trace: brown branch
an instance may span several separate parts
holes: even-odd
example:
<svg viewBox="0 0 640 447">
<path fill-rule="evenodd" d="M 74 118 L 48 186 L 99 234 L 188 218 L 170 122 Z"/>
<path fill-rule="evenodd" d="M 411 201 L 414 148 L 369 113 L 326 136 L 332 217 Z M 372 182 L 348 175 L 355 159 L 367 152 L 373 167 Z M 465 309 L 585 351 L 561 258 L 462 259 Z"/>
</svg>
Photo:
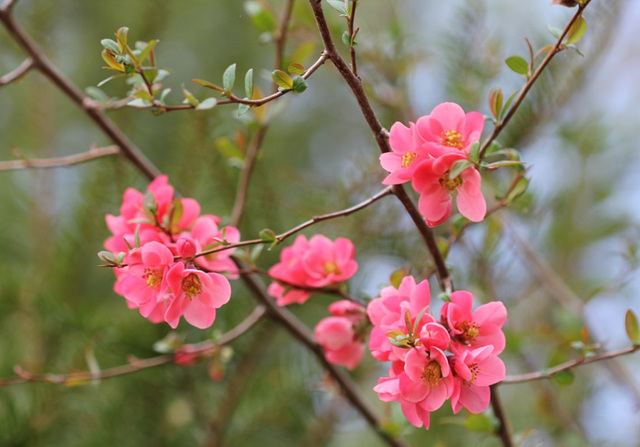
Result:
<svg viewBox="0 0 640 447">
<path fill-rule="evenodd" d="M 328 362 L 322 348 L 315 340 L 312 333 L 288 310 L 277 306 L 272 298 L 268 295 L 264 285 L 255 274 L 243 274 L 242 280 L 258 301 L 267 308 L 268 316 L 284 327 L 294 337 L 308 348 L 327 372 L 339 386 L 344 396 L 356 409 L 374 430 L 378 436 L 390 446 L 397 447 L 405 446 L 403 442 L 393 438 L 382 430 L 380 420 L 349 376 L 340 368 Z M 247 266 L 239 260 L 233 259 L 240 270 L 246 270 Z"/>
<path fill-rule="evenodd" d="M 34 67 L 34 63 L 31 58 L 27 58 L 15 69 L 0 78 L 0 87 L 1 87 L 19 79 L 27 73 L 30 69 Z"/>
<path fill-rule="evenodd" d="M 43 382 L 57 384 L 65 384 L 70 383 L 77 385 L 95 380 L 99 380 L 121 376 L 158 366 L 174 362 L 174 354 L 165 354 L 159 356 L 143 359 L 134 359 L 128 364 L 93 372 L 89 371 L 66 374 L 35 374 L 25 371 L 19 366 L 15 366 L 14 370 L 19 377 L 0 379 L 0 387 L 31 382 Z M 189 354 L 200 355 L 205 355 L 232 341 L 248 331 L 266 314 L 265 306 L 257 306 L 254 310 L 246 319 L 214 341 L 208 340 L 191 345 L 193 349 Z"/>
<path fill-rule="evenodd" d="M 88 151 L 83 153 L 54 158 L 39 159 L 37 158 L 25 158 L 21 160 L 9 161 L 0 162 L 0 171 L 36 168 L 48 168 L 65 167 L 75 165 L 107 156 L 119 154 L 120 150 L 118 146 L 109 146 L 101 148 L 93 147 Z"/>
<path fill-rule="evenodd" d="M 630 354 L 640 350 L 640 344 L 636 344 L 636 345 L 626 348 L 597 355 L 590 357 L 583 357 L 560 364 L 542 371 L 535 372 L 517 375 L 509 375 L 500 383 L 503 384 L 519 383 L 544 379 L 550 379 L 556 374 L 563 371 L 569 370 L 576 367 L 604 360 L 613 359 L 621 356 Z"/>
<path fill-rule="evenodd" d="M 505 412 L 504 411 L 498 391 L 498 384 L 490 386 L 491 396 L 490 401 L 494 414 L 499 422 L 497 433 L 504 447 L 513 447 L 514 445 L 511 434 L 511 430 L 509 422 Z"/>
<path fill-rule="evenodd" d="M 339 54 L 336 48 L 323 12 L 320 0 L 309 0 L 316 22 L 321 37 L 328 57 L 350 88 L 356 100 L 365 119 L 371 130 L 381 152 L 383 153 L 392 151 L 389 145 L 389 132 L 382 127 L 368 99 L 359 77 L 353 73 L 344 60 Z M 442 290 L 448 293 L 453 292 L 453 283 L 442 254 L 438 249 L 433 230 L 428 226 L 415 205 L 401 185 L 397 185 L 392 189 L 411 217 L 424 240 L 436 268 L 439 284 Z"/>
<path fill-rule="evenodd" d="M 277 69 L 283 69 L 282 65 L 284 57 L 284 53 L 288 32 L 288 28 L 292 13 L 295 0 L 288 0 L 284 10 L 284 12 L 279 24 L 278 29 L 274 36 L 275 47 L 276 45 L 274 68 Z"/>
<path fill-rule="evenodd" d="M 15 1 L 5 0 L 0 9 L 0 19 L 11 36 L 32 60 L 34 65 L 44 75 L 78 106 L 83 108 L 85 112 L 102 131 L 120 148 L 122 152 L 143 174 L 152 179 L 160 175 L 159 171 L 146 157 L 120 130 L 102 111 L 89 105 L 92 101 L 81 92 L 42 52 L 14 19 L 10 11 Z"/>
<path fill-rule="evenodd" d="M 354 46 L 356 36 L 359 30 L 360 29 L 354 29 L 356 9 L 357 9 L 358 1 L 356 0 L 352 0 L 352 9 L 347 21 L 348 23 L 348 32 L 350 39 L 350 46 L 351 70 L 355 76 L 358 76 L 357 69 L 357 65 L 356 54 Z"/>
<path fill-rule="evenodd" d="M 563 41 L 567 35 L 571 27 L 580 16 L 591 0 L 585 0 L 578 8 L 574 15 L 565 27 L 552 48 L 547 55 L 524 85 L 521 91 L 513 102 L 512 106 L 507 114 L 501 122 L 497 123 L 491 134 L 483 143 L 480 149 L 482 155 L 491 143 L 501 132 L 515 114 L 528 92 L 555 55 L 564 49 L 563 45 Z"/>
</svg>

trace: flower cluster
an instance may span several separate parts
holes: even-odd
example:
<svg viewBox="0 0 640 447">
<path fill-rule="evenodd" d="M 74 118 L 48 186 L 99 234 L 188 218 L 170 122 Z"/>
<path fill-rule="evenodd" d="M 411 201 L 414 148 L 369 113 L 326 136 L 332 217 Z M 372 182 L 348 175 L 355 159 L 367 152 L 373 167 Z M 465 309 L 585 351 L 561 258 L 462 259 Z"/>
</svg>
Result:
<svg viewBox="0 0 640 447">
<path fill-rule="evenodd" d="M 237 269 L 230 257 L 234 249 L 223 250 L 207 255 L 195 257 L 198 252 L 239 241 L 240 235 L 237 229 L 230 226 L 219 228 L 220 220 L 216 215 L 200 215 L 200 205 L 192 198 L 174 198 L 174 188 L 168 184 L 167 176 L 161 176 L 151 182 L 145 195 L 132 188 L 125 190 L 119 216 L 106 215 L 107 225 L 112 234 L 105 242 L 104 247 L 112 253 L 119 253 L 123 265 L 113 269 L 118 280 L 113 289 L 125 298 L 130 308 L 137 308 L 143 316 L 155 323 L 166 321 L 173 329 L 177 326 L 182 315 L 191 325 L 204 329 L 212 325 L 218 308 L 228 302 L 231 292 L 229 281 L 221 272 L 231 277 L 237 276 Z"/>
<path fill-rule="evenodd" d="M 314 332 L 315 338 L 322 346 L 326 353 L 326 358 L 330 363 L 342 365 L 349 369 L 354 369 L 360 362 L 363 356 L 365 348 L 365 334 L 368 324 L 364 306 L 348 300 L 341 300 L 331 304 L 328 309 L 332 316 L 322 319 L 316 326 Z"/>
<path fill-rule="evenodd" d="M 337 238 L 334 242 L 322 235 L 315 235 L 309 240 L 303 235 L 299 235 L 295 240 L 293 245 L 282 250 L 279 263 L 270 268 L 269 274 L 275 281 L 268 287 L 268 293 L 275 297 L 278 305 L 283 306 L 293 303 L 303 303 L 310 297 L 313 290 L 339 284 L 353 276 L 357 269 L 354 247 L 351 241 L 345 238 Z"/>
<path fill-rule="evenodd" d="M 504 379 L 506 367 L 498 357 L 505 347 L 505 338 L 501 329 L 506 319 L 506 309 L 501 302 L 493 302 L 483 305 L 472 311 L 473 296 L 467 291 L 453 292 L 451 300 L 442 307 L 440 319 L 436 320 L 429 312 L 430 298 L 428 281 L 423 281 L 417 284 L 412 276 L 406 276 L 397 289 L 391 286 L 381 290 L 381 296 L 371 301 L 367 308 L 367 313 L 374 327 L 371 332 L 370 347 L 373 356 L 380 361 L 390 361 L 389 377 L 382 377 L 374 388 L 382 401 L 398 401 L 406 418 L 412 425 L 429 427 L 430 413 L 441 407 L 448 398 L 455 414 L 463 407 L 476 414 L 486 409 L 490 400 L 490 386 Z"/>
<path fill-rule="evenodd" d="M 452 208 L 451 196 L 455 196 L 458 209 L 462 215 L 475 222 L 483 221 L 486 211 L 486 203 L 481 191 L 481 181 L 480 172 L 470 163 L 461 173 L 451 174 L 454 166 L 464 166 L 469 160 L 469 155 L 472 144 L 479 141 L 484 125 L 484 116 L 477 112 L 465 113 L 459 105 L 450 102 L 437 105 L 430 114 L 419 118 L 416 123 L 409 123 L 409 128 L 397 121 L 390 129 L 390 144 L 392 151 L 379 156 L 381 165 L 389 173 L 382 183 L 390 185 L 412 181 L 413 188 L 420 194 L 419 209 L 429 226 L 435 226 L 444 222 L 449 218 Z"/>
</svg>

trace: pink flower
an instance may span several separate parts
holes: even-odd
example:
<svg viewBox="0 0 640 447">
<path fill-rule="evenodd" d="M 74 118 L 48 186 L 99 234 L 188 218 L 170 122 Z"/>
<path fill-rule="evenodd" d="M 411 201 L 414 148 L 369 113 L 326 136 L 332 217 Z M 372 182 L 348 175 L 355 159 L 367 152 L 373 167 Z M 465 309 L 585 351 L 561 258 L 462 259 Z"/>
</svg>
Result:
<svg viewBox="0 0 640 447">
<path fill-rule="evenodd" d="M 326 353 L 326 358 L 330 363 L 342 365 L 351 370 L 359 364 L 364 354 L 364 330 L 366 326 L 364 307 L 348 300 L 342 300 L 329 305 L 329 311 L 333 316 L 322 319 L 316 326 L 314 332 L 315 338 L 322 346 Z"/>
<path fill-rule="evenodd" d="M 491 345 L 476 349 L 454 349 L 454 355 L 451 359 L 452 367 L 456 376 L 451 397 L 452 408 L 455 414 L 463 407 L 473 413 L 479 413 L 485 410 L 490 402 L 490 386 L 501 381 L 505 378 L 505 367 L 503 362 L 494 354 Z"/>
<path fill-rule="evenodd" d="M 341 283 L 355 274 L 357 267 L 353 244 L 347 238 L 337 238 L 334 243 L 323 235 L 315 235 L 308 241 L 305 236 L 301 235 L 296 238 L 293 245 L 284 249 L 281 254 L 281 262 L 270 268 L 269 274 L 273 279 L 282 283 L 273 282 L 268 289 L 268 293 L 277 298 L 277 304 L 282 306 L 296 302 L 303 303 L 310 297 L 311 293 L 308 289 L 320 288 Z"/>
<path fill-rule="evenodd" d="M 486 213 L 486 203 L 481 191 L 481 177 L 476 168 L 472 167 L 467 168 L 454 179 L 450 179 L 449 174 L 452 165 L 457 161 L 466 159 L 463 155 L 455 154 L 447 154 L 435 159 L 426 160 L 419 165 L 414 174 L 413 187 L 420 194 L 419 205 L 420 212 L 425 218 L 428 225 L 433 227 L 442 223 L 450 217 L 452 207 L 451 195 L 457 195 L 456 203 L 461 214 L 474 222 L 479 222 L 483 220 Z"/>
<path fill-rule="evenodd" d="M 466 114 L 459 105 L 451 102 L 446 102 L 436 106 L 429 115 L 420 118 L 416 124 L 416 131 L 421 139 L 427 143 L 429 154 L 433 157 L 439 157 L 443 155 L 453 153 L 465 155 L 469 153 L 470 146 L 479 140 L 484 126 L 484 116 L 477 112 L 470 112 Z"/>
<path fill-rule="evenodd" d="M 423 161 L 429 158 L 429 154 L 423 140 L 416 131 L 415 123 L 409 123 L 409 129 L 399 122 L 392 124 L 389 135 L 389 142 L 392 152 L 382 153 L 379 158 L 382 168 L 391 173 L 381 183 L 388 185 L 404 183 L 412 179 L 416 167 Z"/>
<path fill-rule="evenodd" d="M 506 309 L 501 302 L 491 302 L 480 306 L 472 312 L 473 295 L 466 291 L 457 291 L 452 293 L 450 302 L 444 304 L 441 310 L 441 321 L 448 329 L 451 336 L 452 342 L 473 348 L 488 346 L 493 347 L 492 354 L 496 355 L 502 352 L 505 346 L 505 336 L 501 329 L 506 319 L 507 314 Z"/>
<path fill-rule="evenodd" d="M 183 314 L 188 323 L 196 327 L 202 329 L 210 327 L 214 322 L 216 314 L 216 309 L 227 303 L 230 299 L 231 289 L 229 282 L 225 277 L 217 273 L 206 273 L 194 268 L 187 268 L 182 262 L 174 265 L 167 273 L 167 281 L 175 297 L 168 304 L 164 318 L 167 323 L 173 328 L 177 327 L 180 318 Z"/>
<path fill-rule="evenodd" d="M 225 241 L 230 244 L 239 242 L 240 238 L 240 232 L 236 227 L 228 226 L 219 229 L 220 218 L 213 215 L 203 215 L 196 220 L 191 230 L 190 235 L 195 240 L 198 253 L 204 251 L 210 248 L 222 247 L 222 242 Z M 230 257 L 236 249 L 231 248 L 195 258 L 195 264 L 204 269 L 215 272 L 227 272 L 231 278 L 238 278 L 237 267 Z"/>
<path fill-rule="evenodd" d="M 382 289 L 380 297 L 373 300 L 367 305 L 367 315 L 374 326 L 371 332 L 369 344 L 373 357 L 380 361 L 398 360 L 406 354 L 406 349 L 394 347 L 389 340 L 387 334 L 394 331 L 408 335 L 413 328 L 406 328 L 407 313 L 414 325 L 418 315 L 422 313 L 419 326 L 418 333 L 423 325 L 435 321 L 431 315 L 423 310 L 428 309 L 430 302 L 429 282 L 425 280 L 417 284 L 412 276 L 405 276 L 397 289 L 391 286 Z"/>
</svg>

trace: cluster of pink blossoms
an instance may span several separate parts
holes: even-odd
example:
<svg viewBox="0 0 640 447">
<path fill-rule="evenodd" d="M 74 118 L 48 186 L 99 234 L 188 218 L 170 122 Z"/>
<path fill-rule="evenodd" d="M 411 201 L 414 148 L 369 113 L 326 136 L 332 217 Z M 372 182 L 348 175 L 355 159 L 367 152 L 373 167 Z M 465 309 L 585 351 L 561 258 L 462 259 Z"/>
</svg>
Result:
<svg viewBox="0 0 640 447">
<path fill-rule="evenodd" d="M 205 328 L 212 325 L 218 308 L 228 302 L 231 292 L 229 281 L 222 273 L 232 277 L 237 277 L 237 269 L 230 257 L 234 249 L 220 251 L 208 255 L 195 257 L 196 253 L 229 243 L 239 242 L 240 237 L 239 230 L 230 226 L 219 228 L 220 219 L 213 215 L 200 215 L 200 205 L 192 198 L 174 198 L 174 189 L 169 184 L 166 176 L 160 176 L 149 184 L 146 195 L 130 187 L 125 191 L 119 216 L 106 215 L 107 225 L 112 234 L 105 242 L 104 247 L 113 254 L 124 253 L 123 267 L 113 268 L 117 279 L 114 290 L 125 298 L 130 308 L 138 308 L 142 316 L 155 323 L 166 321 L 172 328 L 176 328 L 182 315 L 194 327 Z"/>
<path fill-rule="evenodd" d="M 416 123 L 410 123 L 408 128 L 398 121 L 390 128 L 390 144 L 392 152 L 381 154 L 380 159 L 381 166 L 390 174 L 383 180 L 383 184 L 392 185 L 412 181 L 413 188 L 420 194 L 419 209 L 429 226 L 435 226 L 444 222 L 449 218 L 452 208 L 451 196 L 455 196 L 458 209 L 462 215 L 475 222 L 483 221 L 486 211 L 486 203 L 481 191 L 481 177 L 479 172 L 474 166 L 470 166 L 452 179 L 450 175 L 451 168 L 457 161 L 467 161 L 472 144 L 479 141 L 484 125 L 484 116 L 477 112 L 465 113 L 458 104 L 447 102 L 436 106 L 430 114 L 419 118 Z"/>
<path fill-rule="evenodd" d="M 349 369 L 353 369 L 361 362 L 365 348 L 365 338 L 369 323 L 367 319 L 364 306 L 348 300 L 341 300 L 331 304 L 328 309 L 331 316 L 323 319 L 316 325 L 314 332 L 315 338 L 322 346 L 326 353 L 326 358 L 330 363 L 342 365 Z"/>
<path fill-rule="evenodd" d="M 374 357 L 381 361 L 390 361 L 389 377 L 381 377 L 374 389 L 383 401 L 398 401 L 407 420 L 413 425 L 429 427 L 431 412 L 440 408 L 447 399 L 451 399 L 452 408 L 455 414 L 463 407 L 474 413 L 480 413 L 488 407 L 490 400 L 490 386 L 505 378 L 505 366 L 498 356 L 505 348 L 505 338 L 501 329 L 506 319 L 506 309 L 501 302 L 493 302 L 483 305 L 472 311 L 473 296 L 467 291 L 453 292 L 450 300 L 443 307 L 438 321 L 429 312 L 430 298 L 428 281 L 423 281 L 417 284 L 412 276 L 406 276 L 397 289 L 391 286 L 381 290 L 381 296 L 371 301 L 367 308 L 367 313 L 373 326 L 370 339 L 370 348 Z"/>
<path fill-rule="evenodd" d="M 282 250 L 279 263 L 269 269 L 269 274 L 275 281 L 268 287 L 268 293 L 275 297 L 278 305 L 283 306 L 294 303 L 303 303 L 310 297 L 313 290 L 342 283 L 354 275 L 358 267 L 354 258 L 355 254 L 353 243 L 345 238 L 337 238 L 334 242 L 322 235 L 315 235 L 309 240 L 303 235 L 298 235 L 293 245 Z"/>
</svg>

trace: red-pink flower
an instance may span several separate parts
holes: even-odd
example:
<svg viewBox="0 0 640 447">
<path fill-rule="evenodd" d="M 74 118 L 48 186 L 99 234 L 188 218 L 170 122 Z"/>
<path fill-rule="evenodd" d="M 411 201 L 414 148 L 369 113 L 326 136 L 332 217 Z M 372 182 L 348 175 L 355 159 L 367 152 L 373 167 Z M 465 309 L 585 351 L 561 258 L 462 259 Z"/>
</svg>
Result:
<svg viewBox="0 0 640 447">
<path fill-rule="evenodd" d="M 407 312 L 414 325 L 417 317 L 422 313 L 418 330 L 418 334 L 423 325 L 435 321 L 429 313 L 423 311 L 429 307 L 430 299 L 429 282 L 425 280 L 417 284 L 412 276 L 406 276 L 401 282 L 398 288 L 390 286 L 381 290 L 381 296 L 368 303 L 367 312 L 370 320 L 374 326 L 371 332 L 369 344 L 373 357 L 380 361 L 396 360 L 406 355 L 406 349 L 396 347 L 392 345 L 387 334 L 394 331 L 401 332 L 407 335 L 413 328 L 406 328 Z"/>
<path fill-rule="evenodd" d="M 184 315 L 187 322 L 196 327 L 203 329 L 211 326 L 215 320 L 216 309 L 227 303 L 230 299 L 231 289 L 229 282 L 225 277 L 217 273 L 206 273 L 198 269 L 185 267 L 185 263 L 181 262 L 174 265 L 167 273 L 167 282 L 174 295 L 173 299 L 168 303 L 164 319 L 173 328 L 177 327 L 180 317 Z"/>
<path fill-rule="evenodd" d="M 414 123 L 409 123 L 409 129 L 400 122 L 397 122 L 392 125 L 389 135 L 389 142 L 392 152 L 382 153 L 379 158 L 382 168 L 391 173 L 381 183 L 388 185 L 405 183 L 413 178 L 413 174 L 417 166 L 423 161 L 430 158 L 427 148 L 422 139 L 418 134 Z"/>
<path fill-rule="evenodd" d="M 452 408 L 455 414 L 463 407 L 473 413 L 479 413 L 485 410 L 490 402 L 490 386 L 501 381 L 505 378 L 505 365 L 494 353 L 491 345 L 475 349 L 459 349 L 453 348 L 454 356 L 450 359 L 455 375 L 454 387 L 451 397 Z"/>
<path fill-rule="evenodd" d="M 323 319 L 315 326 L 314 335 L 325 351 L 327 360 L 331 363 L 344 366 L 349 369 L 354 369 L 360 362 L 364 353 L 364 330 L 366 329 L 365 310 L 363 306 L 347 300 L 342 300 L 329 305 L 329 311 L 332 316 Z"/>
<path fill-rule="evenodd" d="M 481 177 L 477 169 L 471 166 L 467 168 L 454 178 L 450 179 L 450 170 L 456 161 L 466 160 L 465 155 L 455 154 L 447 154 L 434 159 L 426 160 L 419 165 L 414 174 L 413 187 L 420 194 L 419 205 L 420 212 L 425 218 L 428 225 L 433 227 L 442 223 L 448 219 L 451 213 L 452 205 L 451 195 L 455 195 L 458 209 L 462 215 L 475 222 L 479 222 L 483 220 L 486 213 L 486 203 L 481 191 Z"/>
<path fill-rule="evenodd" d="M 269 274 L 273 279 L 283 283 L 273 282 L 268 289 L 268 293 L 277 298 L 277 304 L 281 306 L 293 303 L 304 303 L 310 296 L 312 292 L 306 289 L 320 288 L 341 283 L 355 274 L 357 267 L 353 244 L 347 238 L 337 238 L 334 242 L 322 235 L 315 235 L 308 241 L 305 236 L 301 235 L 296 238 L 293 245 L 284 249 L 281 254 L 281 262 L 270 268 Z"/>
<path fill-rule="evenodd" d="M 190 236 L 195 240 L 198 252 L 213 248 L 222 247 L 223 241 L 230 244 L 239 242 L 240 238 L 240 232 L 236 227 L 228 226 L 219 229 L 220 218 L 213 215 L 204 215 L 197 218 L 190 232 Z M 237 278 L 237 267 L 230 257 L 236 249 L 231 248 L 195 258 L 196 265 L 213 272 L 227 272 L 231 278 Z"/>
<path fill-rule="evenodd" d="M 436 158 L 446 154 L 461 153 L 466 156 L 469 152 L 470 146 L 479 140 L 484 126 L 484 116 L 477 112 L 470 112 L 465 114 L 464 110 L 457 104 L 450 102 L 446 102 L 436 106 L 429 115 L 420 118 L 416 123 L 416 130 L 421 140 L 427 144 L 429 154 Z"/>
<path fill-rule="evenodd" d="M 472 313 L 473 295 L 466 291 L 457 291 L 452 293 L 450 302 L 444 304 L 441 310 L 441 321 L 448 329 L 451 336 L 452 342 L 473 348 L 488 346 L 493 347 L 492 354 L 496 355 L 502 352 L 505 346 L 505 336 L 501 329 L 506 319 L 507 314 L 505 306 L 500 302 L 491 302 L 480 306 Z"/>
</svg>

